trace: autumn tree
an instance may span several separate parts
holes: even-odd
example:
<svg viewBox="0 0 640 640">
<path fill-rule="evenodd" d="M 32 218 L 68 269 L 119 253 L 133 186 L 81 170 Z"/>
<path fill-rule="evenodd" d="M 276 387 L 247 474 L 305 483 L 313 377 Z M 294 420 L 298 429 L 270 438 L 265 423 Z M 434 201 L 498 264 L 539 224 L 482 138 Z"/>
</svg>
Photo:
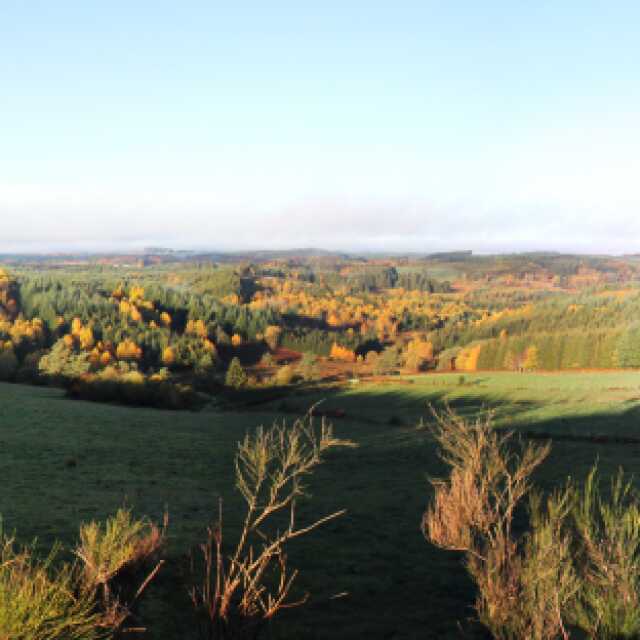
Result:
<svg viewBox="0 0 640 640">
<path fill-rule="evenodd" d="M 509 350 L 505 356 L 504 363 L 504 368 L 507 370 L 512 371 L 516 370 L 519 366 L 518 359 L 513 352 L 514 351 Z"/>
<path fill-rule="evenodd" d="M 374 373 L 377 375 L 385 375 L 390 373 L 398 367 L 400 363 L 400 357 L 398 348 L 394 346 L 390 346 L 382 351 L 375 360 L 374 365 Z"/>
<path fill-rule="evenodd" d="M 85 350 L 89 350 L 93 348 L 95 344 L 95 341 L 92 329 L 88 326 L 81 328 L 78 334 L 78 338 L 79 340 L 81 349 Z"/>
<path fill-rule="evenodd" d="M 77 378 L 88 372 L 91 366 L 89 355 L 87 352 L 78 352 L 68 348 L 67 343 L 63 338 L 56 342 L 51 350 L 40 359 L 39 365 L 39 369 L 44 375 L 51 376 L 62 376 L 68 378 Z"/>
<path fill-rule="evenodd" d="M 433 345 L 432 343 L 421 338 L 413 338 L 407 345 L 404 357 L 405 366 L 412 371 L 422 371 L 433 359 Z"/>
<path fill-rule="evenodd" d="M 463 371 L 476 371 L 477 369 L 478 362 L 482 349 L 482 345 L 478 344 L 473 346 L 467 347 L 461 350 L 456 360 L 456 369 Z"/>
<path fill-rule="evenodd" d="M 538 368 L 539 364 L 538 352 L 538 348 L 535 346 L 529 346 L 525 352 L 524 356 L 523 365 L 523 369 L 527 371 L 532 371 Z"/>
<path fill-rule="evenodd" d="M 232 346 L 237 347 L 241 345 L 242 343 L 242 337 L 238 334 L 237 333 L 232 336 L 231 341 Z"/>
<path fill-rule="evenodd" d="M 142 350 L 132 339 L 125 339 L 117 345 L 116 352 L 118 359 L 123 360 L 139 360 L 142 355 Z"/>
<path fill-rule="evenodd" d="M 290 365 L 284 365 L 277 370 L 275 377 L 275 383 L 279 386 L 286 386 L 290 384 L 293 380 L 295 373 L 294 368 Z"/>
<path fill-rule="evenodd" d="M 163 351 L 162 356 L 162 362 L 164 366 L 169 367 L 175 364 L 176 360 L 176 355 L 175 351 L 171 346 L 167 346 Z"/>
<path fill-rule="evenodd" d="M 266 343 L 270 350 L 275 351 L 278 347 L 282 331 L 280 327 L 275 325 L 271 325 L 266 328 L 264 335 L 264 339 Z"/>
<path fill-rule="evenodd" d="M 330 355 L 331 359 L 339 360 L 345 362 L 355 362 L 356 356 L 354 351 L 346 347 L 341 346 L 334 342 L 331 348 Z"/>
</svg>

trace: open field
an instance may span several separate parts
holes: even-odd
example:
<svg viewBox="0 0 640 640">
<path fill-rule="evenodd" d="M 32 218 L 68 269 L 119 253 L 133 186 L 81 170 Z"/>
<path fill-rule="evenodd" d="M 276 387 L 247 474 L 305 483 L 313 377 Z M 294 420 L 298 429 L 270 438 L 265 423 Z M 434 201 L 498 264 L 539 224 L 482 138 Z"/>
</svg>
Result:
<svg viewBox="0 0 640 640">
<path fill-rule="evenodd" d="M 494 408 L 499 424 L 527 432 L 550 434 L 554 439 L 553 451 L 536 479 L 547 490 L 569 475 L 582 479 L 597 458 L 604 477 L 620 465 L 637 476 L 640 468 L 640 372 L 548 374 L 477 373 L 464 375 L 438 374 L 394 378 L 379 384 L 357 384 L 337 390 L 298 393 L 255 411 L 190 413 L 128 408 L 67 400 L 59 390 L 0 384 L 0 465 L 3 480 L 0 507 L 6 529 L 16 529 L 23 540 L 36 536 L 44 548 L 56 539 L 72 545 L 80 521 L 107 516 L 125 501 L 138 513 L 159 518 L 166 504 L 171 515 L 169 563 L 143 613 L 155 639 L 189 638 L 189 615 L 185 584 L 186 552 L 202 541 L 219 496 L 225 500 L 225 519 L 231 528 L 238 523 L 240 502 L 232 487 L 234 443 L 248 430 L 283 416 L 288 420 L 322 398 L 324 411 L 345 414 L 334 420 L 337 435 L 358 441 L 359 449 L 334 451 L 312 480 L 313 503 L 301 505 L 300 519 L 347 507 L 347 516 L 317 531 L 290 554 L 290 563 L 302 570 L 297 587 L 313 594 L 308 607 L 284 614 L 282 626 L 272 629 L 275 638 L 460 638 L 457 622 L 472 616 L 473 589 L 457 556 L 431 548 L 420 536 L 419 519 L 429 496 L 427 478 L 443 472 L 426 433 L 414 428 L 421 418 L 428 418 L 427 405 L 448 402 L 459 411 L 473 413 L 484 406 Z"/>
</svg>

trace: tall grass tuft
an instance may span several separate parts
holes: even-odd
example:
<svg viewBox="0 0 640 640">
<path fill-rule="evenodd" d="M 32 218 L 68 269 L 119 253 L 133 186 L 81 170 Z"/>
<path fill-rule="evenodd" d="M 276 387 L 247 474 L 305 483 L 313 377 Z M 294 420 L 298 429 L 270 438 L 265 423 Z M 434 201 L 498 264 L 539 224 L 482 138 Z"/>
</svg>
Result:
<svg viewBox="0 0 640 640">
<path fill-rule="evenodd" d="M 100 626 L 113 631 L 122 630 L 133 615 L 134 607 L 146 588 L 157 574 L 164 562 L 158 558 L 165 541 L 167 514 L 163 528 L 159 527 L 147 519 L 135 519 L 130 510 L 122 508 L 104 523 L 92 522 L 82 525 L 80 529 L 80 541 L 75 553 L 82 562 L 82 587 L 85 592 L 93 593 L 101 614 Z M 128 627 L 127 631 L 143 631 L 139 628 Z"/>
<path fill-rule="evenodd" d="M 566 606 L 576 592 L 577 582 L 571 561 L 570 540 L 563 527 L 571 507 L 571 495 L 569 489 L 549 497 L 544 503 L 538 495 L 531 493 L 531 475 L 548 455 L 550 447 L 515 441 L 512 433 L 496 430 L 490 412 L 469 422 L 448 409 L 442 413 L 434 413 L 433 435 L 440 449 L 440 455 L 451 470 L 448 479 L 432 481 L 436 495 L 423 517 L 422 528 L 427 539 L 441 548 L 464 552 L 468 571 L 478 587 L 476 609 L 480 620 L 498 640 L 548 640 L 568 637 L 563 616 Z M 529 516 L 533 527 L 531 532 L 516 537 L 513 530 L 515 513 L 525 496 L 529 496 Z"/>
<path fill-rule="evenodd" d="M 77 589 L 78 574 L 75 565 L 65 564 L 55 567 L 59 549 L 55 547 L 45 560 L 37 560 L 33 554 L 33 547 L 17 547 L 13 539 L 0 531 L 0 638 L 9 640 L 96 640 L 99 636 L 97 627 L 98 617 L 94 612 L 95 602 L 91 593 Z"/>
<path fill-rule="evenodd" d="M 236 486 L 244 499 L 246 511 L 240 534 L 228 551 L 224 548 L 222 506 L 215 526 L 210 528 L 207 542 L 202 545 L 203 573 L 198 585 L 193 587 L 191 595 L 198 618 L 200 636 L 207 640 L 257 638 L 267 622 L 283 609 L 303 604 L 307 598 L 290 599 L 290 592 L 299 572 L 288 567 L 286 549 L 291 541 L 342 515 L 346 511 L 338 511 L 316 519 L 302 526 L 298 525 L 296 518 L 296 502 L 306 494 L 305 480 L 322 461 L 325 451 L 338 446 L 354 446 L 352 442 L 335 439 L 331 426 L 323 420 L 318 431 L 315 426 L 310 412 L 305 418 L 297 420 L 290 426 L 275 423 L 270 429 L 260 428 L 239 443 L 235 461 Z"/>
<path fill-rule="evenodd" d="M 597 467 L 593 467 L 582 489 L 576 489 L 573 510 L 576 544 L 576 565 L 581 579 L 581 588 L 572 612 L 575 624 L 586 631 L 590 637 L 606 640 L 640 637 L 640 503 L 630 481 L 625 481 L 622 470 L 612 479 L 609 499 L 604 499 L 600 491 Z"/>
</svg>

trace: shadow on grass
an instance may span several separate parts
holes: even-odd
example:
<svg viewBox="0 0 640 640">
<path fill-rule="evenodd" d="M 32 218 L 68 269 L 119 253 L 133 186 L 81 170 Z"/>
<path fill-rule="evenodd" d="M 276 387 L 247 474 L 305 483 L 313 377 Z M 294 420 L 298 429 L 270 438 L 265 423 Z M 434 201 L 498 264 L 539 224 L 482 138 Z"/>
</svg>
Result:
<svg viewBox="0 0 640 640">
<path fill-rule="evenodd" d="M 350 423 L 360 424 L 361 433 L 372 434 L 361 440 L 361 448 L 349 454 L 350 461 L 332 464 L 320 472 L 318 480 L 323 486 L 339 487 L 341 502 L 350 514 L 333 530 L 334 583 L 348 594 L 338 601 L 313 601 L 307 612 L 311 618 L 327 620 L 327 626 L 310 637 L 433 638 L 466 638 L 476 640 L 490 637 L 473 621 L 474 588 L 464 570 L 462 556 L 434 548 L 421 538 L 418 528 L 420 517 L 432 494 L 427 477 L 443 477 L 447 470 L 438 457 L 431 439 L 413 427 L 417 416 L 428 418 L 427 402 L 437 410 L 448 404 L 459 414 L 471 416 L 491 407 L 498 421 L 510 419 L 508 426 L 526 437 L 552 440 L 551 454 L 535 475 L 535 485 L 547 492 L 566 483 L 568 476 L 581 483 L 597 460 L 604 485 L 620 466 L 637 478 L 640 470 L 640 407 L 623 408 L 619 411 L 605 411 L 586 416 L 573 414 L 537 419 L 530 413 L 545 406 L 540 402 L 507 399 L 491 394 L 468 393 L 456 397 L 438 389 L 418 397 L 408 391 L 393 389 L 354 395 L 342 390 L 326 396 L 327 407 L 344 409 L 347 435 Z M 292 409 L 306 410 L 309 398 L 288 399 Z M 301 610 L 289 618 L 292 630 L 304 614 Z M 397 415 L 404 429 L 392 429 L 389 419 Z M 324 630 L 331 626 L 345 631 L 331 635 Z M 525 527 L 524 508 L 515 525 Z M 342 436 L 343 428 L 336 420 L 336 427 Z M 394 615 L 380 616 L 380 609 Z M 380 425 L 375 431 L 366 425 Z"/>
<path fill-rule="evenodd" d="M 222 417 L 203 414 L 149 414 L 74 405 L 49 402 L 54 392 L 7 388 L 19 392 L 6 406 L 11 410 L 3 436 L 3 467 L 11 493 L 5 492 L 3 510 L 23 528 L 31 526 L 33 535 L 59 537 L 61 529 L 75 537 L 75 518 L 93 517 L 96 511 L 118 503 L 123 492 L 135 497 L 143 513 L 169 502 L 175 541 L 166 569 L 150 596 L 147 618 L 156 640 L 193 639 L 185 579 L 186 551 L 202 541 L 206 525 L 212 521 L 218 492 L 225 497 L 230 542 L 242 513 L 241 500 L 233 489 L 232 460 L 236 442 L 260 421 L 284 412 L 287 422 L 322 399 L 321 411 L 332 412 L 337 437 L 356 440 L 359 448 L 333 451 L 309 481 L 312 501 L 300 500 L 300 523 L 344 507 L 349 513 L 290 548 L 290 566 L 301 570 L 293 595 L 312 594 L 308 606 L 287 612 L 273 625 L 272 639 L 346 640 L 353 638 L 392 639 L 432 638 L 481 640 L 488 635 L 467 620 L 473 618 L 474 588 L 466 573 L 460 555 L 439 550 L 425 542 L 419 527 L 421 516 L 431 496 L 429 477 L 442 477 L 447 472 L 426 432 L 414 428 L 421 419 L 429 420 L 428 402 L 438 410 L 448 403 L 456 412 L 469 416 L 490 407 L 500 422 L 530 437 L 553 439 L 552 453 L 537 472 L 534 483 L 546 492 L 565 483 L 568 475 L 581 482 L 597 458 L 604 484 L 619 466 L 640 478 L 640 444 L 627 438 L 640 438 L 640 409 L 622 403 L 613 411 L 582 415 L 548 415 L 550 411 L 568 409 L 550 406 L 544 418 L 536 418 L 545 403 L 484 393 L 480 385 L 426 388 L 410 385 L 364 389 L 289 388 L 283 397 L 272 398 L 261 418 L 247 406 Z M 66 468 L 64 458 L 80 451 L 78 467 Z M 277 409 L 281 402 L 291 411 Z M 612 441 L 597 440 L 602 434 Z"/>
<path fill-rule="evenodd" d="M 320 404 L 319 416 L 324 412 L 329 417 L 370 424 L 387 424 L 401 426 L 416 426 L 422 421 L 430 421 L 432 410 L 441 411 L 449 407 L 462 416 L 471 417 L 488 410 L 493 412 L 498 422 L 507 417 L 513 420 L 540 407 L 540 404 L 529 400 L 506 400 L 498 396 L 487 394 L 469 394 L 454 396 L 442 390 L 434 390 L 419 396 L 400 390 L 385 390 L 376 393 L 352 394 L 346 389 L 323 389 L 300 390 L 294 395 L 281 395 L 279 401 L 270 407 L 276 412 L 295 415 L 304 415 L 313 405 Z"/>
</svg>

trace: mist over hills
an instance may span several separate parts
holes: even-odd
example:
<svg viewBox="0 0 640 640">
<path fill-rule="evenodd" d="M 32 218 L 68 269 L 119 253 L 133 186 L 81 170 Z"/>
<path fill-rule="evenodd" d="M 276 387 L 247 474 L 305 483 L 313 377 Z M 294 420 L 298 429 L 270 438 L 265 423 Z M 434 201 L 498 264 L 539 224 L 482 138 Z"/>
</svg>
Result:
<svg viewBox="0 0 640 640">
<path fill-rule="evenodd" d="M 346 251 L 309 247 L 275 249 L 233 250 L 174 249 L 169 247 L 146 247 L 142 249 L 129 249 L 106 251 L 91 251 L 87 250 L 69 251 L 15 252 L 0 252 L 0 262 L 9 263 L 78 263 L 87 262 L 122 263 L 128 260 L 132 262 L 164 263 L 181 262 L 250 262 L 261 263 L 273 261 L 330 259 L 341 260 L 370 260 L 399 259 L 432 261 L 437 262 L 455 262 L 517 259 L 546 260 L 604 258 L 631 259 L 638 258 L 640 254 L 629 253 L 625 254 L 603 253 L 563 252 L 553 250 L 492 252 L 487 253 L 466 249 L 446 251 L 382 251 L 378 250 L 364 251 L 360 250 Z"/>
</svg>

